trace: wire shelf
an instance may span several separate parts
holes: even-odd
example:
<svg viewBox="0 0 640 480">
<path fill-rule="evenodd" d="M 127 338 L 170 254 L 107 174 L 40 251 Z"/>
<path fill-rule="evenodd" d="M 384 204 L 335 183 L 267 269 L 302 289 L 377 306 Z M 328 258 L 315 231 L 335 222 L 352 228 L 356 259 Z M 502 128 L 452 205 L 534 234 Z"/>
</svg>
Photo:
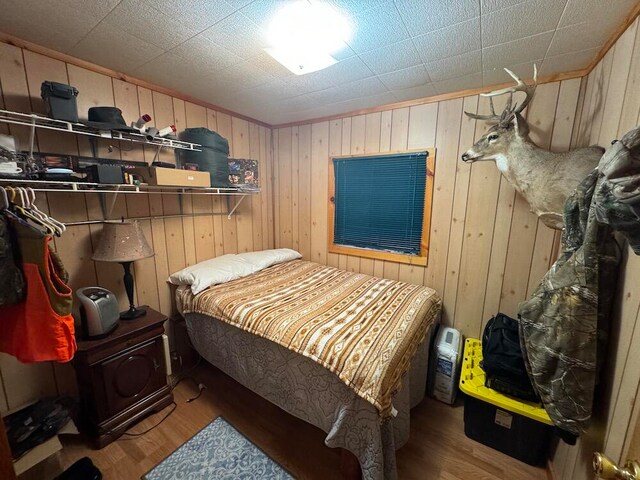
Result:
<svg viewBox="0 0 640 480">
<path fill-rule="evenodd" d="M 113 131 L 104 131 L 89 127 L 79 123 L 73 123 L 41 116 L 34 114 L 28 114 L 4 110 L 0 110 L 0 122 L 5 123 L 25 126 L 33 129 L 37 128 L 70 133 L 98 138 L 130 142 L 153 146 L 196 151 L 201 151 L 201 145 L 172 139 L 163 137 L 155 137 L 150 140 L 144 134 L 140 133 Z"/>
</svg>

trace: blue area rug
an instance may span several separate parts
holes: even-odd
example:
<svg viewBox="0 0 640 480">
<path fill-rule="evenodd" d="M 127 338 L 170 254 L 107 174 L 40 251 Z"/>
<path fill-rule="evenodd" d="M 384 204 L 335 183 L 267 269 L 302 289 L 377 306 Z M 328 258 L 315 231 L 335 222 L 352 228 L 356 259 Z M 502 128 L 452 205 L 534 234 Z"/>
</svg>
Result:
<svg viewBox="0 0 640 480">
<path fill-rule="evenodd" d="M 209 424 L 175 451 L 143 477 L 143 480 L 165 480 L 182 479 L 197 480 L 222 479 L 226 480 L 245 479 L 294 479 L 291 475 L 221 417 L 217 417 L 214 421 Z"/>
</svg>

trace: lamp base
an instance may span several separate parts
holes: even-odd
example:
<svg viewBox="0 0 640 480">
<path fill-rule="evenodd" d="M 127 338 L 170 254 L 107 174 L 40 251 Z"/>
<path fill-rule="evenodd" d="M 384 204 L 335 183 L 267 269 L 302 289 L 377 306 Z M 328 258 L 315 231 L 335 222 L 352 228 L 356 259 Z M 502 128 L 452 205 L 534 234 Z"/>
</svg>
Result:
<svg viewBox="0 0 640 480">
<path fill-rule="evenodd" d="M 125 320 L 132 320 L 140 317 L 145 315 L 146 313 L 146 309 L 144 308 L 138 308 L 131 306 L 128 311 L 122 312 L 120 314 L 120 319 Z"/>
</svg>

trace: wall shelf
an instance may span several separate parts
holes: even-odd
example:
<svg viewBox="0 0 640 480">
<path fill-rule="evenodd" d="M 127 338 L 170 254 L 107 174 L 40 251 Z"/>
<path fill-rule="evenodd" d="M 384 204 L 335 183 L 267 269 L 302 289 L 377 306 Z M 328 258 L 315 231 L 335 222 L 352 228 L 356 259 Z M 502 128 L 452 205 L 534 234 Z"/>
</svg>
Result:
<svg viewBox="0 0 640 480">
<path fill-rule="evenodd" d="M 36 180 L 5 178 L 0 178 L 0 186 L 29 187 L 35 192 L 52 193 L 99 193 L 104 219 L 110 218 L 118 194 L 179 195 L 180 200 L 183 195 L 223 196 L 227 198 L 228 213 L 226 218 L 230 219 L 246 196 L 259 193 L 259 191 L 245 191 L 231 187 L 191 187 L 140 185 L 118 184 L 106 184 L 83 182 Z M 97 222 L 74 222 L 74 225 L 93 223 Z M 231 205 L 230 198 L 236 198 L 235 204 Z M 113 194 L 109 202 L 107 202 L 107 194 Z M 182 200 L 179 207 L 182 213 Z M 154 218 L 163 218 L 160 216 L 155 216 Z"/>
<path fill-rule="evenodd" d="M 111 131 L 104 131 L 89 127 L 80 123 L 73 123 L 33 114 L 28 114 L 4 110 L 0 110 L 0 122 L 5 123 L 25 126 L 31 128 L 30 155 L 33 153 L 33 142 L 35 129 L 37 128 L 70 133 L 97 138 L 117 140 L 153 146 L 187 150 L 200 151 L 201 145 L 172 139 L 164 137 L 156 137 L 150 140 L 142 133 L 122 132 L 113 130 Z"/>
</svg>

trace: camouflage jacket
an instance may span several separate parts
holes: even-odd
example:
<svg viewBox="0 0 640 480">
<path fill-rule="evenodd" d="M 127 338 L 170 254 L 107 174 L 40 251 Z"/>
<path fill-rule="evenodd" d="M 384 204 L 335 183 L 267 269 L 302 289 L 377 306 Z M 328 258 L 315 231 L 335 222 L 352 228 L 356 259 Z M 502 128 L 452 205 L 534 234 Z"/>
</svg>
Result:
<svg viewBox="0 0 640 480">
<path fill-rule="evenodd" d="M 579 186 L 565 204 L 564 218 L 563 253 L 544 277 L 530 299 L 520 304 L 519 311 L 521 344 L 527 370 L 547 412 L 556 426 L 578 436 L 585 430 L 591 416 L 594 392 L 600 366 L 604 357 L 608 327 L 608 316 L 617 280 L 618 250 L 611 227 L 596 220 L 594 195 L 606 178 L 595 169 Z"/>
<path fill-rule="evenodd" d="M 614 142 L 604 155 L 598 165 L 598 169 L 605 178 L 600 183 L 595 195 L 596 211 L 596 216 L 599 221 L 608 225 L 625 236 L 635 254 L 640 256 L 640 126 L 624 135 L 620 141 Z"/>
</svg>

